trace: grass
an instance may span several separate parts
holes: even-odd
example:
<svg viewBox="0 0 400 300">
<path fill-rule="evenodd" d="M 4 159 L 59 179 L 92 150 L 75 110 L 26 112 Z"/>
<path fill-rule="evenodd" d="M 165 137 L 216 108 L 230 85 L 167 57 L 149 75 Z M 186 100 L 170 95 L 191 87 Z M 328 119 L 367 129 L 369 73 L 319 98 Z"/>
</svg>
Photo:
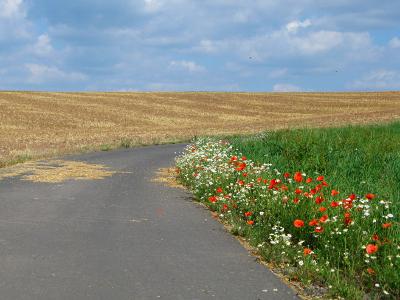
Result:
<svg viewBox="0 0 400 300">
<path fill-rule="evenodd" d="M 341 124 L 375 122 L 384 122 L 400 117 L 400 92 L 364 93 L 185 93 L 58 93 L 36 92 L 0 92 L 0 167 L 20 161 L 20 157 L 28 153 L 30 158 L 38 158 L 82 151 L 103 150 L 140 145 L 165 143 L 190 140 L 194 136 L 244 134 L 254 133 L 269 129 L 290 128 L 308 126 L 323 127 Z"/>
<path fill-rule="evenodd" d="M 345 299 L 398 299 L 400 295 L 400 225 L 399 221 L 400 161 L 400 121 L 389 124 L 275 131 L 257 135 L 229 137 L 220 142 L 215 139 L 199 139 L 177 158 L 178 179 L 193 192 L 196 198 L 218 213 L 221 219 L 232 227 L 232 233 L 245 237 L 267 261 L 271 262 L 286 275 L 290 281 L 301 281 L 306 290 L 323 291 L 330 297 L 341 297 Z"/>
<path fill-rule="evenodd" d="M 362 126 L 350 126 L 334 128 L 285 130 L 270 132 L 258 137 L 234 137 L 229 140 L 236 149 L 258 162 L 265 162 L 272 163 L 277 169 L 292 172 L 300 171 L 310 174 L 320 173 L 325 175 L 334 186 L 340 187 L 341 192 L 349 194 L 355 191 L 361 194 L 372 192 L 387 200 L 393 201 L 396 208 L 396 213 L 400 213 L 400 122 L 394 122 L 389 124 Z"/>
</svg>

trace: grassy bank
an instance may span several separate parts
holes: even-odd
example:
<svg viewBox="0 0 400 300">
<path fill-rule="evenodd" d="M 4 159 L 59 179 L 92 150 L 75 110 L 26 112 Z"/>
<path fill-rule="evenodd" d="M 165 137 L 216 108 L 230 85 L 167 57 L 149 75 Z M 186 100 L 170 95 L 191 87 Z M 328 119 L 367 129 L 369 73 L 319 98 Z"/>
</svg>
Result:
<svg viewBox="0 0 400 300">
<path fill-rule="evenodd" d="M 399 206 L 399 148 L 399 122 L 388 125 L 323 129 L 310 129 L 274 132 L 251 137 L 235 137 L 226 142 L 202 138 L 189 147 L 177 160 L 177 169 L 180 181 L 194 193 L 195 197 L 217 212 L 221 219 L 232 226 L 232 233 L 244 236 L 267 261 L 271 262 L 292 281 L 300 282 L 313 294 L 326 294 L 330 297 L 342 297 L 346 299 L 397 299 L 400 295 L 400 236 L 398 216 Z"/>
<path fill-rule="evenodd" d="M 275 131 L 252 137 L 236 137 L 229 139 L 234 148 L 258 162 L 272 163 L 277 169 L 289 172 L 295 172 L 300 170 L 308 174 L 323 174 L 328 178 L 332 185 L 339 187 L 341 191 L 348 194 L 356 191 L 362 195 L 372 191 L 381 197 L 393 202 L 397 213 L 400 212 L 400 121 L 388 124 L 363 126 L 353 126 L 333 128 L 286 130 Z"/>
</svg>

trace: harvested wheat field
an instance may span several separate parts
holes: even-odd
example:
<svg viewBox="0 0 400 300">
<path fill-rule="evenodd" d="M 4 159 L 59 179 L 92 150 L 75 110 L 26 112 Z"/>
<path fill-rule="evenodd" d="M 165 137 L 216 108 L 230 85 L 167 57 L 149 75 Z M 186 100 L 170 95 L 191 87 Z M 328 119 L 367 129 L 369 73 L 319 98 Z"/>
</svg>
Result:
<svg viewBox="0 0 400 300">
<path fill-rule="evenodd" d="M 311 126 L 324 126 L 389 121 L 400 117 L 400 92 L 364 93 L 199 93 L 60 93 L 34 92 L 0 92 L 0 166 L 31 158 L 98 149 L 106 149 L 122 145 L 126 146 L 187 140 L 196 135 L 252 133 L 268 129 Z"/>
</svg>

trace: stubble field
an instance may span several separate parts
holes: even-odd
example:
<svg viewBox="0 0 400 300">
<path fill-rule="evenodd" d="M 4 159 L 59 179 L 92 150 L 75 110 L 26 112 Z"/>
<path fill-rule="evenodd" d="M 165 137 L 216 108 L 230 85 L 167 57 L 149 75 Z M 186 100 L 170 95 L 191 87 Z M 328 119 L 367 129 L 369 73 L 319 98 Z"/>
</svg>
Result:
<svg viewBox="0 0 400 300">
<path fill-rule="evenodd" d="M 295 128 L 309 126 L 318 127 L 335 126 L 347 124 L 360 124 L 391 121 L 400 118 L 400 92 L 366 93 L 187 93 L 61 93 L 27 92 L 0 92 L 0 166 L 32 158 L 82 151 L 113 148 L 119 146 L 131 146 L 139 144 L 151 144 L 186 140 L 199 135 L 222 135 L 238 133 L 255 133 L 266 129 Z"/>
</svg>

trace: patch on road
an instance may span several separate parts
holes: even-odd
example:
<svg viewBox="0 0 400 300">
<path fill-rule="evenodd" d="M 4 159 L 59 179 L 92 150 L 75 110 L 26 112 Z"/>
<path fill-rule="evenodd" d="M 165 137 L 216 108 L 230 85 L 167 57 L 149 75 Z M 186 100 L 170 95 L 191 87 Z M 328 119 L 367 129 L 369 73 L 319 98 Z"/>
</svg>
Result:
<svg viewBox="0 0 400 300">
<path fill-rule="evenodd" d="M 20 176 L 22 180 L 35 182 L 48 183 L 58 183 L 69 180 L 88 180 L 103 179 L 111 176 L 116 173 L 122 173 L 117 171 L 112 170 L 106 166 L 98 164 L 92 164 L 78 161 L 56 160 L 49 160 L 45 161 L 37 161 L 29 162 L 18 165 L 0 170 L 0 180 Z"/>
<path fill-rule="evenodd" d="M 186 188 L 176 181 L 177 177 L 176 176 L 176 169 L 172 167 L 169 168 L 162 168 L 158 169 L 156 173 L 154 178 L 151 179 L 152 182 L 162 183 L 163 184 L 170 187 L 179 188 L 185 189 Z"/>
</svg>

